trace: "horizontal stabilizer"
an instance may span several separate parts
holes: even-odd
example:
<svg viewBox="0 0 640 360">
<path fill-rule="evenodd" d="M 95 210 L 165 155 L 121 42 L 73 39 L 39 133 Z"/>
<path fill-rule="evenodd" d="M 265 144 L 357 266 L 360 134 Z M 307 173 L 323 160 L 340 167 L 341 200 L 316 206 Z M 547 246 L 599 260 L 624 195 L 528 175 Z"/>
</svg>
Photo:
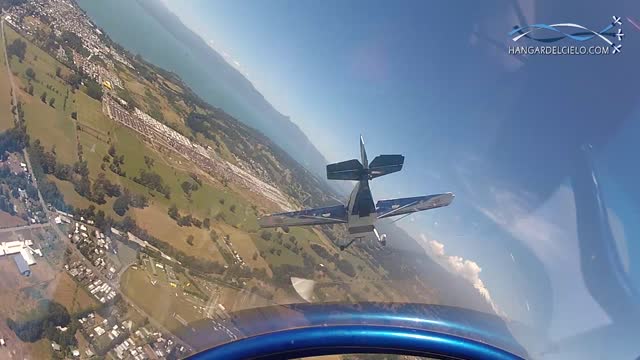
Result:
<svg viewBox="0 0 640 360">
<path fill-rule="evenodd" d="M 404 161 L 404 155 L 380 155 L 375 158 L 369 165 L 369 175 L 370 179 L 396 172 L 400 171 L 402 169 Z"/>
<path fill-rule="evenodd" d="M 362 164 L 356 158 L 351 160 L 345 161 L 337 163 L 327 165 L 327 179 L 332 180 L 359 180 L 361 176 L 363 168 Z"/>
<path fill-rule="evenodd" d="M 281 213 L 264 216 L 259 219 L 259 225 L 264 228 L 268 228 L 288 226 L 321 225 L 325 224 L 346 223 L 347 221 L 347 211 L 344 205 L 338 205 L 329 207 L 310 209 L 292 212 Z"/>
<path fill-rule="evenodd" d="M 452 202 L 455 197 L 453 193 L 446 193 L 440 194 L 406 198 L 402 198 L 378 201 L 376 205 L 377 218 L 383 218 L 411 213 L 426 210 L 447 206 Z"/>
</svg>

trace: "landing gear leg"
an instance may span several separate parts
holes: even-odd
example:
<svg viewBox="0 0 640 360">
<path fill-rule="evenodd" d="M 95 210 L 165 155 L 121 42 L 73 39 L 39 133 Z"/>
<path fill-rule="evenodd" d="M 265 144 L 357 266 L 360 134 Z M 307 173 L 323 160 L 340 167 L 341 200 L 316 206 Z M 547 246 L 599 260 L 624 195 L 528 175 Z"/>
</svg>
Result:
<svg viewBox="0 0 640 360">
<path fill-rule="evenodd" d="M 386 234 L 379 234 L 377 230 L 377 229 L 374 228 L 374 233 L 378 241 L 383 247 L 386 246 Z"/>
<path fill-rule="evenodd" d="M 343 251 L 351 245 L 356 239 L 354 238 L 355 239 L 351 239 L 348 243 L 344 245 L 340 245 L 339 247 L 341 251 Z"/>
</svg>

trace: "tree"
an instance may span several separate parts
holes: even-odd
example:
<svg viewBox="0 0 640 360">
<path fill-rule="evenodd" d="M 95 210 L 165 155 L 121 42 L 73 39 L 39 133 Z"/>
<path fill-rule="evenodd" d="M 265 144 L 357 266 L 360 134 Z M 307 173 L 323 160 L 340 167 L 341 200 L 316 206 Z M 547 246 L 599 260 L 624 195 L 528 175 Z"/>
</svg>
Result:
<svg viewBox="0 0 640 360">
<path fill-rule="evenodd" d="M 56 67 L 56 69 L 55 73 L 57 77 L 61 77 L 61 69 L 60 67 Z"/>
<path fill-rule="evenodd" d="M 55 169 L 54 176 L 59 179 L 61 180 L 68 181 L 72 178 L 72 168 L 70 165 L 64 164 L 56 164 Z"/>
<path fill-rule="evenodd" d="M 24 60 L 26 52 L 26 42 L 20 39 L 16 39 L 6 48 L 7 50 L 7 54 L 10 56 L 14 56 L 18 57 L 19 61 L 21 62 Z"/>
<path fill-rule="evenodd" d="M 2 160 L 6 160 L 7 154 L 11 152 L 16 152 L 22 150 L 28 143 L 28 135 L 27 135 L 24 127 L 14 127 L 4 132 L 0 133 L 0 157 Z"/>
<path fill-rule="evenodd" d="M 132 218 L 128 215 L 126 215 L 120 224 L 120 227 L 125 231 L 131 231 L 137 228 L 137 226 L 134 219 Z"/>
<path fill-rule="evenodd" d="M 189 235 L 186 240 L 187 243 L 191 246 L 195 245 L 194 244 L 194 237 L 193 235 Z"/>
<path fill-rule="evenodd" d="M 27 87 L 27 91 L 29 95 L 33 96 L 34 90 L 34 88 L 32 84 L 29 84 L 28 89 Z"/>
<path fill-rule="evenodd" d="M 95 99 L 100 101 L 102 97 L 103 93 L 102 87 L 96 82 L 92 80 L 88 81 L 87 80 L 86 89 L 87 87 L 86 94 Z"/>
<path fill-rule="evenodd" d="M 165 195 L 165 198 L 170 198 L 170 187 L 164 184 L 162 177 L 158 174 L 152 171 L 147 171 L 141 168 L 139 177 L 134 177 L 133 180 L 138 183 L 146 187 L 159 192 Z M 122 156 L 120 160 L 123 160 Z"/>
<path fill-rule="evenodd" d="M 180 226 L 191 226 L 193 218 L 191 214 L 187 214 L 187 215 L 181 217 L 177 220 L 177 224 Z"/>
<path fill-rule="evenodd" d="M 75 120 L 77 120 L 77 111 L 76 113 L 75 111 L 71 113 L 71 118 Z"/>
<path fill-rule="evenodd" d="M 89 174 L 89 170 L 88 165 L 86 160 L 84 161 L 79 161 L 75 163 L 74 162 L 73 168 L 74 172 L 78 174 L 83 177 L 87 177 Z"/>
<path fill-rule="evenodd" d="M 235 213 L 236 208 L 235 204 L 232 204 L 230 207 L 230 211 L 233 213 Z"/>
<path fill-rule="evenodd" d="M 89 54 L 88 50 L 83 46 L 82 39 L 75 33 L 68 31 L 63 31 L 60 37 L 61 43 L 87 57 Z"/>
<path fill-rule="evenodd" d="M 146 155 L 145 154 L 144 159 L 145 165 L 149 168 L 153 167 L 155 161 L 154 159 L 149 157 Z"/>
<path fill-rule="evenodd" d="M 191 183 L 188 181 L 184 181 L 181 185 L 181 187 L 184 193 L 188 195 L 190 195 L 190 193 L 192 189 Z"/>
<path fill-rule="evenodd" d="M 36 74 L 34 70 L 30 67 L 29 67 L 25 70 L 25 74 L 29 80 L 35 80 L 36 78 Z"/>
<path fill-rule="evenodd" d="M 130 194 L 130 204 L 128 204 L 132 207 L 141 208 L 141 209 L 146 207 L 147 205 L 148 207 L 148 198 L 145 196 L 141 194 Z"/>
<path fill-rule="evenodd" d="M 180 216 L 179 211 L 176 205 L 177 204 L 172 204 L 169 209 L 168 212 L 168 214 L 172 219 L 177 220 Z"/>
<path fill-rule="evenodd" d="M 55 102 L 55 98 L 53 97 L 52 96 L 49 100 L 49 105 L 50 107 L 54 107 Z"/>
<path fill-rule="evenodd" d="M 82 82 L 82 80 L 81 76 L 73 72 L 67 76 L 66 80 L 69 85 L 78 90 Z"/>
<path fill-rule="evenodd" d="M 114 212 L 120 216 L 123 216 L 129 208 L 129 197 L 124 194 L 120 196 L 114 201 L 113 208 Z"/>
<path fill-rule="evenodd" d="M 115 157 L 116 153 L 116 149 L 114 145 L 112 144 L 111 144 L 108 150 L 108 153 L 111 157 Z"/>
<path fill-rule="evenodd" d="M 207 229 L 211 228 L 210 227 L 210 219 L 208 218 L 204 218 L 203 222 L 203 226 Z"/>
<path fill-rule="evenodd" d="M 42 93 L 40 97 L 41 101 L 46 104 L 47 98 L 47 93 L 46 91 Z"/>
</svg>

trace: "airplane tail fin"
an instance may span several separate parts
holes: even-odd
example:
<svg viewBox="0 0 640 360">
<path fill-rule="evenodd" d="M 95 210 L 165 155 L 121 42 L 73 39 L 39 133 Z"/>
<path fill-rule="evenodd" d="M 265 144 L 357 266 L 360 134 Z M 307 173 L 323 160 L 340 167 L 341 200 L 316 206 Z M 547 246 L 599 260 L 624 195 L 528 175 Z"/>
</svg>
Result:
<svg viewBox="0 0 640 360">
<path fill-rule="evenodd" d="M 364 142 L 363 136 L 361 134 L 360 139 L 360 146 L 361 162 L 362 166 L 363 164 L 364 169 L 368 169 L 369 168 L 369 164 L 368 161 L 365 147 Z"/>
<path fill-rule="evenodd" d="M 361 180 L 364 174 L 367 174 L 369 179 L 371 179 L 399 171 L 402 169 L 404 161 L 404 155 L 383 155 L 377 156 L 370 164 L 368 161 L 363 138 L 364 137 L 360 136 L 360 145 L 361 161 L 355 159 L 327 165 L 327 178 L 330 180 Z"/>
</svg>

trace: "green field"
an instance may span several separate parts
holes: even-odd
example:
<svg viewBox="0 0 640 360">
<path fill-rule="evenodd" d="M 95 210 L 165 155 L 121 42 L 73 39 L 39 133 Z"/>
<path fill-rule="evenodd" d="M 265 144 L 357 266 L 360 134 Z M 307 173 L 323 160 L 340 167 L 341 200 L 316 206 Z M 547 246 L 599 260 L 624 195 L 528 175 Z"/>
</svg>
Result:
<svg viewBox="0 0 640 360">
<path fill-rule="evenodd" d="M 10 82 L 8 77 L 4 54 L 5 53 L 4 45 L 0 47 L 0 120 L 0 131 L 6 130 L 14 126 L 14 122 L 13 115 L 11 112 L 11 99 L 10 88 L 11 90 Z"/>
<path fill-rule="evenodd" d="M 153 205 L 144 209 L 133 209 L 129 211 L 134 215 L 139 226 L 145 229 L 152 235 L 170 244 L 177 249 L 182 251 L 189 255 L 213 261 L 224 263 L 224 260 L 210 236 L 210 231 L 206 229 L 200 229 L 194 226 L 188 227 L 179 227 L 174 220 L 168 217 L 166 208 L 159 205 Z M 188 236 L 193 236 L 193 245 L 189 245 L 186 240 Z"/>
<path fill-rule="evenodd" d="M 14 56 L 10 61 L 11 71 L 18 76 L 16 86 L 20 88 L 20 100 L 24 103 L 25 119 L 31 140 L 39 139 L 46 150 L 50 151 L 54 146 L 59 161 L 67 164 L 71 164 L 77 161 L 77 153 L 75 137 L 75 127 L 70 117 L 74 107 L 69 87 L 59 78 L 55 76 L 56 67 L 64 67 L 60 63 L 19 35 L 5 25 L 5 30 L 8 43 L 18 38 L 25 40 L 27 47 L 25 60 L 21 62 Z M 39 96 L 46 92 L 47 99 L 55 98 L 54 107 L 42 102 Z M 25 72 L 27 68 L 32 68 L 35 73 L 35 80 L 29 80 Z M 28 83 L 34 86 L 33 97 L 25 91 Z"/>
<path fill-rule="evenodd" d="M 56 156 L 59 161 L 66 164 L 73 164 L 78 160 L 77 155 L 77 148 L 75 138 L 75 129 L 70 117 L 66 117 L 65 114 L 39 102 L 33 102 L 24 104 L 25 118 L 27 129 L 31 139 L 39 139 L 42 145 L 46 151 L 50 151 L 55 147 Z"/>
<path fill-rule="evenodd" d="M 129 269 L 122 275 L 121 282 L 121 289 L 123 293 L 139 306 L 147 313 L 170 330 L 179 329 L 182 325 L 175 319 L 174 314 L 178 315 L 188 322 L 196 320 L 204 317 L 194 308 L 193 297 L 183 295 L 181 288 L 182 283 L 176 288 L 172 287 L 167 283 L 165 275 L 158 271 L 156 276 L 152 275 L 144 269 L 144 266 L 140 266 L 138 270 Z M 151 279 L 158 280 L 156 284 L 152 286 Z"/>
<path fill-rule="evenodd" d="M 31 81 L 34 87 L 34 92 L 33 99 L 39 101 L 39 97 L 43 92 L 47 92 L 47 99 L 54 96 L 56 109 L 60 109 L 70 114 L 70 106 L 69 102 L 64 110 L 64 99 L 67 95 L 69 87 L 56 77 L 55 72 L 58 67 L 67 71 L 65 66 L 49 55 L 18 34 L 9 27 L 5 25 L 5 34 L 9 45 L 13 40 L 19 38 L 23 40 L 27 43 L 26 53 L 24 61 L 20 62 L 16 57 L 12 57 L 10 66 L 13 73 L 18 75 L 21 79 L 22 84 L 21 88 L 25 90 L 27 82 L 27 78 L 25 74 L 26 69 L 30 67 L 35 71 L 36 75 L 35 80 Z"/>
<path fill-rule="evenodd" d="M 83 92 L 79 91 L 76 92 L 74 97 L 75 101 L 75 106 L 78 116 L 78 121 L 81 125 L 85 124 L 103 133 L 108 135 L 115 125 L 114 122 L 109 119 L 103 114 L 101 102 L 88 96 Z"/>
</svg>

